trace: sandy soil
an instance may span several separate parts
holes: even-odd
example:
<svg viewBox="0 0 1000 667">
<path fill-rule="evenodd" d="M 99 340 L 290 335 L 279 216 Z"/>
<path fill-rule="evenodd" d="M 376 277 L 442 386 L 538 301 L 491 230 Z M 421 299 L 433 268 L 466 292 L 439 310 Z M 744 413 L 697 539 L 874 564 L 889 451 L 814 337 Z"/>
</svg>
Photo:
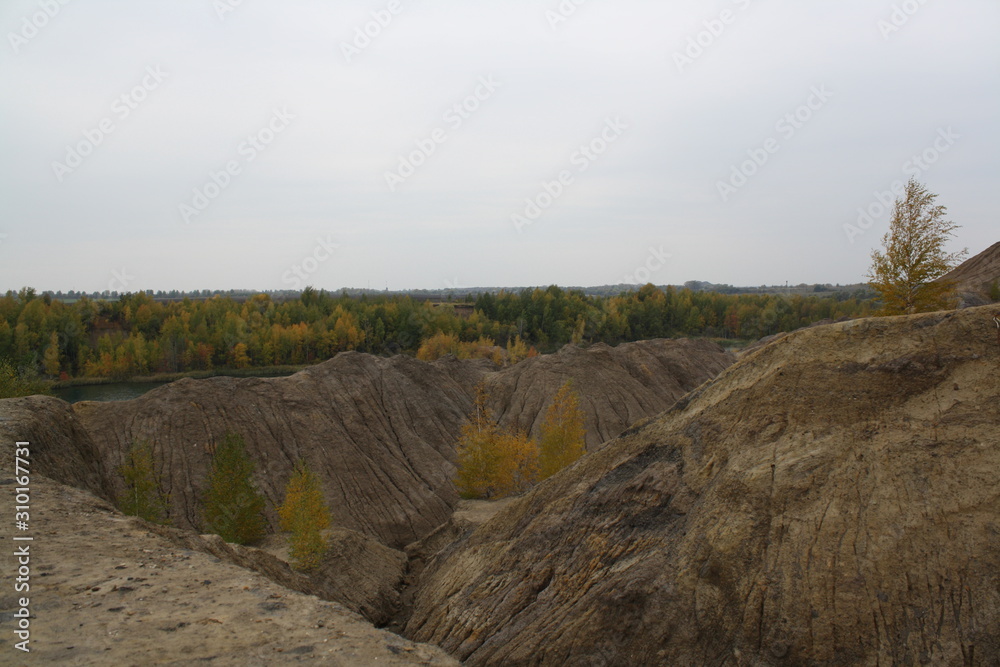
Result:
<svg viewBox="0 0 1000 667">
<path fill-rule="evenodd" d="M 455 520 L 462 520 L 470 522 L 475 527 L 477 527 L 491 518 L 517 498 L 512 497 L 494 501 L 484 500 L 461 500 L 456 508 L 454 515 Z"/>
<path fill-rule="evenodd" d="M 17 598 L 13 587 L 18 565 L 12 554 L 13 481 L 9 472 L 0 472 L 1 545 L 0 632 L 0 665 L 188 665 L 200 662 L 212 665 L 265 665 L 312 662 L 328 665 L 451 665 L 458 664 L 437 647 L 417 644 L 377 628 L 339 605 L 285 589 L 257 574 L 202 553 L 181 549 L 147 530 L 140 521 L 120 515 L 110 505 L 88 493 L 32 475 L 30 531 L 32 536 L 30 569 L 31 654 L 19 651 L 13 647 Z"/>
</svg>

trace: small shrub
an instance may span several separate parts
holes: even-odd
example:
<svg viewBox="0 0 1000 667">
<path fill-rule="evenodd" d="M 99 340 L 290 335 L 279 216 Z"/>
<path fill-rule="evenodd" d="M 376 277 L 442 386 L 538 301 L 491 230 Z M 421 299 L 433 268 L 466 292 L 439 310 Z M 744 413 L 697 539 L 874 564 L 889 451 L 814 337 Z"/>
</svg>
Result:
<svg viewBox="0 0 1000 667">
<path fill-rule="evenodd" d="M 19 371 L 8 359 L 0 359 L 0 398 L 9 398 L 34 395 L 51 395 L 51 384 L 41 379 L 35 373 Z"/>
</svg>

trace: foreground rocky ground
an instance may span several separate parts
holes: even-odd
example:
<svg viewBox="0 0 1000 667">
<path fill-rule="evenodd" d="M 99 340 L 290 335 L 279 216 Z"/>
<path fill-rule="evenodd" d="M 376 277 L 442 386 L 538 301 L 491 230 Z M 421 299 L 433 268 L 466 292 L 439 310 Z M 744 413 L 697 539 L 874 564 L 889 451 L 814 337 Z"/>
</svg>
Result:
<svg viewBox="0 0 1000 667">
<path fill-rule="evenodd" d="M 137 519 L 122 516 L 93 495 L 35 475 L 31 478 L 30 583 L 31 634 L 28 655 L 14 648 L 16 597 L 12 584 L 17 570 L 7 518 L 13 518 L 11 472 L 6 465 L 0 467 L 4 524 L 2 567 L 3 590 L 0 594 L 0 664 L 7 665 L 231 665 L 236 666 L 310 663 L 328 665 L 453 665 L 458 663 L 436 647 L 418 644 L 373 627 L 369 622 L 338 604 L 290 590 L 261 575 L 195 550 L 185 549 L 155 533 Z"/>
</svg>

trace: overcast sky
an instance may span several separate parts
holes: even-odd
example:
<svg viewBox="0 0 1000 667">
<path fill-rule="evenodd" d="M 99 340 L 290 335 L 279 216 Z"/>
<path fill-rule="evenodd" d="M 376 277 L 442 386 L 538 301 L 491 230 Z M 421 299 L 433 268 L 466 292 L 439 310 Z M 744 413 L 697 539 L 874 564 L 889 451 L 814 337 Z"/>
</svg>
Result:
<svg viewBox="0 0 1000 667">
<path fill-rule="evenodd" d="M 891 206 L 893 184 L 915 175 L 962 227 L 956 245 L 977 253 L 999 239 L 996 199 L 1000 127 L 1000 7 L 996 0 L 842 0 L 838 2 L 592 0 L 475 2 L 395 0 L 346 3 L 298 0 L 5 0 L 0 15 L 0 290 L 259 289 L 369 287 L 383 289 L 706 281 L 741 285 L 860 282 L 889 222 L 876 193 Z"/>
</svg>

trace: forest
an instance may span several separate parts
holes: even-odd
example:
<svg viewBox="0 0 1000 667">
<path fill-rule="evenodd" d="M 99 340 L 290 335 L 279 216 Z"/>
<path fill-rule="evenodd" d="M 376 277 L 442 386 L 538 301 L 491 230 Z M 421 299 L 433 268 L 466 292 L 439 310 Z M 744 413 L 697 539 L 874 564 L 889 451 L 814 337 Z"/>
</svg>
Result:
<svg viewBox="0 0 1000 667">
<path fill-rule="evenodd" d="M 333 293 L 306 287 L 297 298 L 275 299 L 264 293 L 241 299 L 219 296 L 204 300 L 163 301 L 144 292 L 124 294 L 113 300 L 98 300 L 83 296 L 70 302 L 27 288 L 0 297 L 0 358 L 19 371 L 52 379 L 99 378 L 122 379 L 159 373 L 259 368 L 316 363 L 348 350 L 382 354 L 417 354 L 430 340 L 443 338 L 483 348 L 523 345 L 548 353 L 566 344 L 618 343 L 662 337 L 700 337 L 745 341 L 805 326 L 820 320 L 870 316 L 877 307 L 867 293 L 825 293 L 813 295 L 725 294 L 649 285 L 614 296 L 596 296 L 555 286 L 470 295 L 465 302 L 435 303 L 406 296 Z"/>
</svg>

